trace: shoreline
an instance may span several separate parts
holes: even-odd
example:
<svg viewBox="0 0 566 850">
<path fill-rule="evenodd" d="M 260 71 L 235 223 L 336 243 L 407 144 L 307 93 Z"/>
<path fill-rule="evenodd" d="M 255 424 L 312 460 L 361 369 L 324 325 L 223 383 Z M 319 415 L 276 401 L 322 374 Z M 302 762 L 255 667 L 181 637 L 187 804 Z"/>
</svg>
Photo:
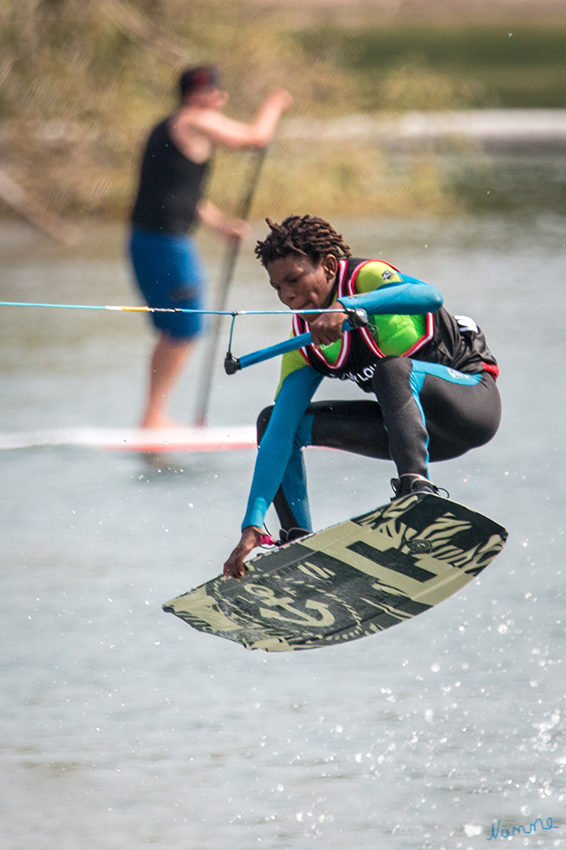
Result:
<svg viewBox="0 0 566 850">
<path fill-rule="evenodd" d="M 414 144 L 454 139 L 458 137 L 494 150 L 504 151 L 515 147 L 556 149 L 566 147 L 566 109 L 500 109 L 487 108 L 458 110 L 355 113 L 329 118 L 313 118 L 305 116 L 285 118 L 281 121 L 277 139 L 287 141 L 309 141 L 313 139 L 376 142 L 389 146 L 408 142 Z M 81 128 L 77 122 L 51 121 L 29 129 L 28 136 L 38 142 L 49 145 L 72 144 L 80 136 Z M 9 145 L 20 132 L 19 124 L 11 118 L 0 122 L 0 145 Z"/>
<path fill-rule="evenodd" d="M 420 146 L 460 139 L 479 146 L 486 152 L 506 153 L 566 150 L 566 110 L 483 109 L 471 110 L 424 112 L 357 114 L 328 119 L 295 118 L 282 122 L 280 136 L 284 140 L 309 140 L 313 139 L 376 142 L 387 148 L 416 148 Z"/>
</svg>

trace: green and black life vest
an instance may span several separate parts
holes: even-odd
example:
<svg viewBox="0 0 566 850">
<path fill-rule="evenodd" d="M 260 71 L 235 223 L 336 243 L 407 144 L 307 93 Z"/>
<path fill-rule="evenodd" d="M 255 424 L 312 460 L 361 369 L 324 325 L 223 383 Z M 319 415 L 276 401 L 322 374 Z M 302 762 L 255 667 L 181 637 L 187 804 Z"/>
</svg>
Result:
<svg viewBox="0 0 566 850">
<path fill-rule="evenodd" d="M 312 344 L 300 349 L 305 360 L 318 372 L 328 377 L 354 381 L 366 392 L 372 392 L 371 380 L 377 362 L 384 357 L 394 355 L 443 364 L 466 373 L 475 373 L 486 370 L 496 377 L 499 372 L 495 359 L 487 347 L 483 333 L 469 317 L 454 317 L 443 307 L 436 312 L 423 315 L 378 315 L 371 317 L 367 327 L 348 332 L 337 342 L 316 349 Z M 331 301 L 339 301 L 343 297 L 357 295 L 355 281 L 362 268 L 369 263 L 377 262 L 391 270 L 391 275 L 400 274 L 396 268 L 380 260 L 349 259 L 340 261 Z M 295 313 L 293 317 L 293 335 L 297 336 L 310 330 L 307 322 Z"/>
</svg>

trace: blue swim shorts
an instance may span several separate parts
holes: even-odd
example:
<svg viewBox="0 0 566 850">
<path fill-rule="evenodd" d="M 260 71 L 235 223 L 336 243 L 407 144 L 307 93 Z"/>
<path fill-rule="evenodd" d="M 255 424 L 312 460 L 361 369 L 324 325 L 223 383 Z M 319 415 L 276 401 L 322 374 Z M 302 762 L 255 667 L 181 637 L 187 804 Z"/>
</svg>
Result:
<svg viewBox="0 0 566 850">
<path fill-rule="evenodd" d="M 203 264 L 197 246 L 191 237 L 179 234 L 162 234 L 135 227 L 131 233 L 129 249 L 136 281 L 148 307 L 203 309 L 206 279 Z M 149 313 L 150 318 L 157 329 L 177 339 L 188 339 L 198 334 L 203 326 L 203 315 L 198 313 Z"/>
</svg>

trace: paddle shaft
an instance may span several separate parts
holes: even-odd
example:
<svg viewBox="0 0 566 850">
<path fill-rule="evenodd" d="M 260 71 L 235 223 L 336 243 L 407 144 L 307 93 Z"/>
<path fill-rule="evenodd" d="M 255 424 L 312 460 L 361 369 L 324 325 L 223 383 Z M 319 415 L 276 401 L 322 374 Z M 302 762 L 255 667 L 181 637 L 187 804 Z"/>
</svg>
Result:
<svg viewBox="0 0 566 850">
<path fill-rule="evenodd" d="M 204 426 L 208 419 L 208 411 L 214 366 L 218 347 L 221 322 L 221 315 L 214 315 L 206 344 L 204 363 L 197 395 L 197 404 L 195 420 L 195 424 L 200 427 Z M 242 241 L 238 238 L 232 238 L 229 242 L 224 261 L 220 282 L 216 296 L 215 311 L 224 311 Z M 267 151 L 267 146 L 257 151 L 252 165 L 251 174 L 246 193 L 242 200 L 238 216 L 242 220 L 247 221 L 259 179 L 262 167 Z"/>
</svg>

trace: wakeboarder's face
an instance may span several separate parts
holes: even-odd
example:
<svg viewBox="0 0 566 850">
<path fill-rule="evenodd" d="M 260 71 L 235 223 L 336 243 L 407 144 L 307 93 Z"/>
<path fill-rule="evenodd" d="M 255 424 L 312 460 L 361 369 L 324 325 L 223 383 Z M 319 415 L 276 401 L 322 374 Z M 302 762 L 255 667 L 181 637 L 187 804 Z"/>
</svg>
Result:
<svg viewBox="0 0 566 850">
<path fill-rule="evenodd" d="M 334 283 L 338 269 L 338 259 L 333 255 L 328 255 L 316 265 L 310 258 L 295 254 L 291 254 L 267 264 L 266 268 L 269 275 L 271 285 L 276 291 L 281 302 L 293 310 L 316 310 L 328 307 Z M 316 314 L 310 314 L 304 317 L 308 321 L 312 321 L 316 318 Z"/>
</svg>

